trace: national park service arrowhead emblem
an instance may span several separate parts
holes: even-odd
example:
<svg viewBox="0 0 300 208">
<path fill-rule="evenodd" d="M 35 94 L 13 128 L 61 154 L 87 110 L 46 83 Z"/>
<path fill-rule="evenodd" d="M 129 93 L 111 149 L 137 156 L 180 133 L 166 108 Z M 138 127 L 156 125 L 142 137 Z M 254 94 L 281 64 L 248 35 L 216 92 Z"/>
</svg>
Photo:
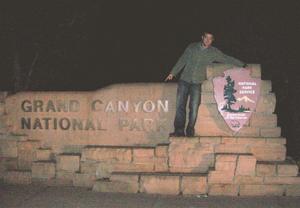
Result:
<svg viewBox="0 0 300 208">
<path fill-rule="evenodd" d="M 223 77 L 217 77 L 213 79 L 214 92 L 214 96 L 218 106 L 218 109 L 227 124 L 232 130 L 236 132 L 240 130 L 248 120 L 253 112 L 255 111 L 256 105 L 259 97 L 261 80 L 260 79 L 252 78 L 250 75 L 250 70 L 242 68 L 234 68 L 225 71 Z"/>
</svg>

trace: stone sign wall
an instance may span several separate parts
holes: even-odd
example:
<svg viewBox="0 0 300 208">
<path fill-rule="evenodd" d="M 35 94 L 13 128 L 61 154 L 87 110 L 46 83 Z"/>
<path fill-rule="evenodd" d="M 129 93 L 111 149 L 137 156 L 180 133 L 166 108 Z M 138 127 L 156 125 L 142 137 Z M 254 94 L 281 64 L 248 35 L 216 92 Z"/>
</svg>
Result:
<svg viewBox="0 0 300 208">
<path fill-rule="evenodd" d="M 168 142 L 168 134 L 172 129 L 172 121 L 174 117 L 175 100 L 176 92 L 176 84 L 162 84 L 144 83 L 142 84 L 125 84 L 113 85 L 94 92 L 24 92 L 8 97 L 6 101 L 6 108 L 9 126 L 11 127 L 11 131 L 17 134 L 25 134 L 34 140 L 39 140 L 43 143 L 45 147 L 50 147 L 56 152 L 76 151 L 74 149 L 89 145 L 147 145 Z"/>
</svg>

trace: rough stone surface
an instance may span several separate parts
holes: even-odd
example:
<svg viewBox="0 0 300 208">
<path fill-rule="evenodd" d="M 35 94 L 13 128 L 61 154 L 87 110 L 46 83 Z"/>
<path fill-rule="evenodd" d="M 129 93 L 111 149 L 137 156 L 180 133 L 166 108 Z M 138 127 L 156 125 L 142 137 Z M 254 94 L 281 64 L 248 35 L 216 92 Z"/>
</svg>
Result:
<svg viewBox="0 0 300 208">
<path fill-rule="evenodd" d="M 74 176 L 73 181 L 73 185 L 76 186 L 81 187 L 85 187 L 92 188 L 96 180 L 96 177 L 92 175 L 83 173 L 75 173 Z"/>
<path fill-rule="evenodd" d="M 255 174 L 256 162 L 256 158 L 254 156 L 246 155 L 240 155 L 238 159 L 236 173 L 236 175 L 249 175 L 254 176 Z"/>
<path fill-rule="evenodd" d="M 182 181 L 181 190 L 182 194 L 186 195 L 190 195 L 205 194 L 207 193 L 208 186 L 207 181 L 207 177 L 205 176 L 184 176 L 182 177 Z"/>
<path fill-rule="evenodd" d="M 284 192 L 284 186 L 280 185 L 240 185 L 240 195 L 243 196 L 282 196 Z"/>
<path fill-rule="evenodd" d="M 18 151 L 18 169 L 23 170 L 30 170 L 31 168 L 32 162 L 35 160 L 36 156 L 36 149 L 39 148 L 40 142 L 35 140 L 31 141 L 30 140 L 28 141 L 22 141 L 17 143 Z"/>
<path fill-rule="evenodd" d="M 152 175 L 154 176 L 141 176 L 140 184 L 141 182 L 141 187 L 140 191 L 144 193 L 159 194 L 166 194 L 175 195 L 179 194 L 180 190 L 179 189 L 179 176 L 158 176 Z"/>
<path fill-rule="evenodd" d="M 32 178 L 43 179 L 50 179 L 55 177 L 55 163 L 53 162 L 33 162 L 32 165 Z"/>
<path fill-rule="evenodd" d="M 31 172 L 29 171 L 7 171 L 3 179 L 5 183 L 14 184 L 31 184 Z"/>
<path fill-rule="evenodd" d="M 79 171 L 79 166 L 80 156 L 78 155 L 68 155 L 62 154 L 57 156 L 57 167 L 56 167 L 58 171 L 73 172 Z"/>
<path fill-rule="evenodd" d="M 176 139 L 172 139 L 169 148 L 169 164 L 171 172 L 208 172 L 209 167 L 213 166 L 214 162 L 214 150 L 213 145 L 209 144 L 201 144 L 198 138 L 180 138 Z"/>
<path fill-rule="evenodd" d="M 0 140 L 0 156 L 3 157 L 8 157 L 13 158 L 18 156 L 17 140 L 16 142 L 16 140 L 12 140 L 4 139 L 5 140 Z"/>
<path fill-rule="evenodd" d="M 277 172 L 278 176 L 297 176 L 299 171 L 298 165 L 296 164 L 278 164 L 277 167 Z"/>
<path fill-rule="evenodd" d="M 219 195 L 228 196 L 237 196 L 238 194 L 238 185 L 230 184 L 210 184 L 209 187 L 208 195 L 215 196 L 221 196 Z"/>
<path fill-rule="evenodd" d="M 256 166 L 256 175 L 259 176 L 275 176 L 276 174 L 276 166 L 275 164 L 259 163 Z"/>
<path fill-rule="evenodd" d="M 131 162 L 132 158 L 132 153 L 131 149 L 127 148 L 117 148 L 111 147 L 113 148 L 105 147 L 91 147 L 87 148 L 84 148 L 82 152 L 82 154 L 81 161 L 90 160 L 97 161 L 101 161 L 110 162 L 108 161 L 115 162 L 123 162 L 121 163 L 129 162 L 127 163 Z"/>
<path fill-rule="evenodd" d="M 130 184 L 126 182 L 114 181 L 96 181 L 94 185 L 93 186 L 92 190 L 96 192 L 100 192 L 115 193 L 136 193 L 136 192 L 135 188 L 130 185 Z"/>
</svg>

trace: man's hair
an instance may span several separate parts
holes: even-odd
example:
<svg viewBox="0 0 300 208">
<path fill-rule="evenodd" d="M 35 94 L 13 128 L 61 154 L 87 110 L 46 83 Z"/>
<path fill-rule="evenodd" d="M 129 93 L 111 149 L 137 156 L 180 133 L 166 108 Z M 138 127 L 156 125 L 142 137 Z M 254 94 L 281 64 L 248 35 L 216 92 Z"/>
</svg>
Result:
<svg viewBox="0 0 300 208">
<path fill-rule="evenodd" d="M 214 34 L 210 31 L 205 31 L 204 33 L 203 31 L 203 35 L 204 37 L 207 33 L 208 34 L 212 35 L 214 41 L 215 37 Z"/>
</svg>

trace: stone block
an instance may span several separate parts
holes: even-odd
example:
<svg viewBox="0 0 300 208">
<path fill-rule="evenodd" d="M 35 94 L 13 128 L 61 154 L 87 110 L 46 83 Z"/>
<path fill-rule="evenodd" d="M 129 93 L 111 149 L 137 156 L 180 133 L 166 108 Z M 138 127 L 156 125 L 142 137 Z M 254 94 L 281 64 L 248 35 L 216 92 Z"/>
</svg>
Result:
<svg viewBox="0 0 300 208">
<path fill-rule="evenodd" d="M 36 156 L 36 149 L 38 149 L 40 145 L 40 142 L 36 140 L 30 140 L 26 141 L 21 141 L 17 143 L 18 151 L 18 169 L 23 170 L 30 170 L 31 168 L 32 162 L 35 160 Z"/>
<path fill-rule="evenodd" d="M 207 192 L 208 186 L 207 181 L 207 177 L 205 176 L 183 176 L 182 178 L 181 191 L 183 195 L 189 195 L 206 194 Z"/>
<path fill-rule="evenodd" d="M 259 161 L 284 161 L 286 158 L 286 148 L 284 145 L 274 144 L 273 144 L 269 143 L 271 144 L 259 145 L 254 145 L 250 146 L 250 152 L 254 155 L 258 162 Z"/>
<path fill-rule="evenodd" d="M 215 168 L 216 170 L 217 171 L 234 172 L 236 168 L 237 160 L 237 155 L 225 154 L 220 154 L 222 155 L 217 155 L 216 158 Z"/>
<path fill-rule="evenodd" d="M 216 102 L 213 92 L 202 92 L 201 95 L 201 103 L 204 104 L 215 104 Z"/>
<path fill-rule="evenodd" d="M 80 164 L 80 172 L 83 173 L 89 174 L 92 175 L 96 175 L 97 166 L 99 165 L 99 162 L 93 161 L 81 161 Z"/>
<path fill-rule="evenodd" d="M 73 172 L 79 171 L 79 167 L 80 157 L 79 155 L 63 154 L 57 156 L 57 167 L 56 167 L 58 171 Z"/>
<path fill-rule="evenodd" d="M 32 178 L 43 179 L 48 179 L 55 178 L 55 163 L 53 162 L 33 162 L 32 165 Z"/>
<path fill-rule="evenodd" d="M 251 115 L 250 122 L 250 126 L 254 127 L 271 128 L 277 127 L 277 115 L 275 114 L 270 114 L 258 113 L 254 113 Z"/>
<path fill-rule="evenodd" d="M 31 184 L 31 172 L 29 171 L 7 171 L 4 176 L 4 182 L 10 184 Z"/>
<path fill-rule="evenodd" d="M 96 180 L 96 179 L 95 175 L 92 175 L 84 173 L 75 173 L 74 175 L 73 182 L 73 186 L 81 187 L 85 187 L 92 188 Z"/>
<path fill-rule="evenodd" d="M 281 145 L 286 144 L 286 138 L 280 137 L 278 138 L 266 138 L 266 143 L 269 144 L 269 143 L 274 144 L 283 144 Z"/>
<path fill-rule="evenodd" d="M 243 175 L 237 175 L 239 176 L 235 176 L 234 181 L 235 184 L 263 184 L 263 180 L 264 178 L 259 176 L 255 176 Z"/>
<path fill-rule="evenodd" d="M 217 105 L 216 103 L 212 104 L 209 104 L 201 103 L 198 110 L 198 116 L 207 117 L 215 117 L 220 116 L 220 114 L 218 110 Z"/>
<path fill-rule="evenodd" d="M 115 163 L 114 165 L 113 163 L 112 171 L 115 172 L 153 172 L 154 170 L 154 163 Z"/>
<path fill-rule="evenodd" d="M 155 158 L 154 167 L 154 171 L 157 172 L 168 172 L 169 170 L 168 162 L 168 158 L 166 157 L 157 157 Z"/>
<path fill-rule="evenodd" d="M 297 176 L 299 171 L 298 165 L 296 164 L 278 164 L 277 167 L 277 172 L 278 176 Z"/>
<path fill-rule="evenodd" d="M 154 161 L 154 149 L 152 148 L 134 148 L 133 151 L 133 162 L 136 163 L 153 163 Z"/>
<path fill-rule="evenodd" d="M 284 186 L 280 185 L 258 185 L 260 184 L 254 185 L 250 185 L 246 184 L 244 185 L 240 185 L 240 195 L 243 196 L 282 196 L 284 192 Z"/>
<path fill-rule="evenodd" d="M 272 82 L 269 80 L 261 80 L 260 94 L 262 95 L 269 94 L 272 90 Z"/>
<path fill-rule="evenodd" d="M 256 162 L 256 158 L 254 156 L 246 155 L 240 155 L 238 159 L 236 171 L 236 175 L 245 175 L 254 176 L 255 174 Z"/>
<path fill-rule="evenodd" d="M 287 185 L 286 188 L 286 196 L 300 196 L 300 185 Z"/>
<path fill-rule="evenodd" d="M 56 180 L 52 182 L 55 183 L 52 185 L 58 185 L 71 186 L 73 185 L 73 181 L 75 173 L 73 172 L 60 171 L 56 171 Z"/>
<path fill-rule="evenodd" d="M 214 90 L 213 81 L 211 80 L 206 80 L 202 82 L 201 89 L 202 92 L 213 92 Z"/>
<path fill-rule="evenodd" d="M 259 97 L 255 111 L 261 113 L 269 114 L 273 114 L 275 110 L 276 102 L 276 97 L 274 93 L 270 93 L 268 94 L 262 95 Z"/>
<path fill-rule="evenodd" d="M 257 137 L 237 137 L 236 143 L 238 144 L 251 145 L 264 145 L 266 143 L 266 139 L 265 138 Z"/>
<path fill-rule="evenodd" d="M 101 181 L 96 181 L 94 185 L 93 186 L 92 190 L 96 192 L 113 193 L 137 193 L 135 187 L 132 187 L 129 183 L 125 182 L 115 181 L 103 181 L 99 180 Z"/>
<path fill-rule="evenodd" d="M 282 176 L 269 176 L 271 177 L 266 176 L 264 182 L 266 184 L 281 184 L 285 185 L 289 184 L 293 185 L 291 184 L 296 184 L 300 185 L 300 177 L 296 177 Z"/>
<path fill-rule="evenodd" d="M 35 159 L 33 160 L 38 161 L 47 161 L 52 159 L 51 156 L 51 149 L 45 149 L 39 148 L 38 150 L 37 148 L 35 155 Z"/>
<path fill-rule="evenodd" d="M 181 138 L 183 139 L 172 140 L 169 147 L 169 163 L 170 171 L 173 172 L 181 171 L 188 172 L 207 172 L 209 168 L 213 166 L 214 162 L 214 145 L 207 143 L 208 144 L 200 143 L 198 138 Z"/>
<path fill-rule="evenodd" d="M 250 71 L 250 73 L 251 77 L 256 78 L 261 78 L 261 65 L 259 64 L 247 64 L 246 70 L 247 69 L 251 70 Z"/>
<path fill-rule="evenodd" d="M 221 137 L 200 137 L 200 143 L 207 144 L 213 144 L 211 145 L 220 144 L 221 142 Z"/>
<path fill-rule="evenodd" d="M 256 175 L 259 176 L 275 176 L 276 174 L 276 166 L 277 165 L 273 164 L 257 163 L 256 168 Z"/>
<path fill-rule="evenodd" d="M 2 139 L 4 140 L 0 140 L 0 155 L 1 157 L 5 157 L 14 158 L 18 156 L 18 155 L 17 141 L 16 140 Z"/>
<path fill-rule="evenodd" d="M 211 184 L 231 184 L 233 183 L 234 175 L 234 171 L 210 171 L 208 175 L 208 183 Z"/>
<path fill-rule="evenodd" d="M 140 181 L 140 192 L 144 193 L 157 194 L 166 194 L 175 195 L 179 194 L 180 190 L 179 185 L 179 176 L 167 176 L 149 175 L 142 175 Z"/>
<path fill-rule="evenodd" d="M 238 185 L 232 184 L 210 184 L 209 187 L 208 191 L 208 195 L 213 196 L 237 196 L 238 194 Z"/>
<path fill-rule="evenodd" d="M 5 170 L 11 171 L 13 170 L 17 170 L 18 168 L 18 162 L 17 158 L 1 158 L 1 164 L 4 166 Z"/>
<path fill-rule="evenodd" d="M 159 145 L 155 147 L 155 156 L 158 157 L 168 157 L 168 150 L 169 146 L 167 145 Z"/>
<path fill-rule="evenodd" d="M 281 128 L 279 127 L 275 127 L 273 128 L 261 128 L 260 131 L 260 136 L 265 137 L 280 137 L 281 135 Z"/>
<path fill-rule="evenodd" d="M 124 163 L 128 162 L 128 163 L 132 161 L 132 151 L 130 148 L 126 148 L 106 147 L 88 147 L 83 149 L 82 154 L 81 161 L 91 160 L 94 161 L 101 161 L 108 162 L 110 161 L 115 162 L 119 162 Z"/>
<path fill-rule="evenodd" d="M 251 153 L 249 148 L 248 145 L 242 144 L 218 144 L 220 145 L 216 145 L 215 149 L 215 153 L 229 153 L 242 154 Z"/>
<path fill-rule="evenodd" d="M 139 176 L 137 175 L 125 174 L 121 174 L 115 173 L 111 176 L 110 180 L 114 182 L 124 183 L 128 185 L 128 187 L 131 187 L 125 192 L 133 193 L 137 193 L 139 190 Z"/>
</svg>

